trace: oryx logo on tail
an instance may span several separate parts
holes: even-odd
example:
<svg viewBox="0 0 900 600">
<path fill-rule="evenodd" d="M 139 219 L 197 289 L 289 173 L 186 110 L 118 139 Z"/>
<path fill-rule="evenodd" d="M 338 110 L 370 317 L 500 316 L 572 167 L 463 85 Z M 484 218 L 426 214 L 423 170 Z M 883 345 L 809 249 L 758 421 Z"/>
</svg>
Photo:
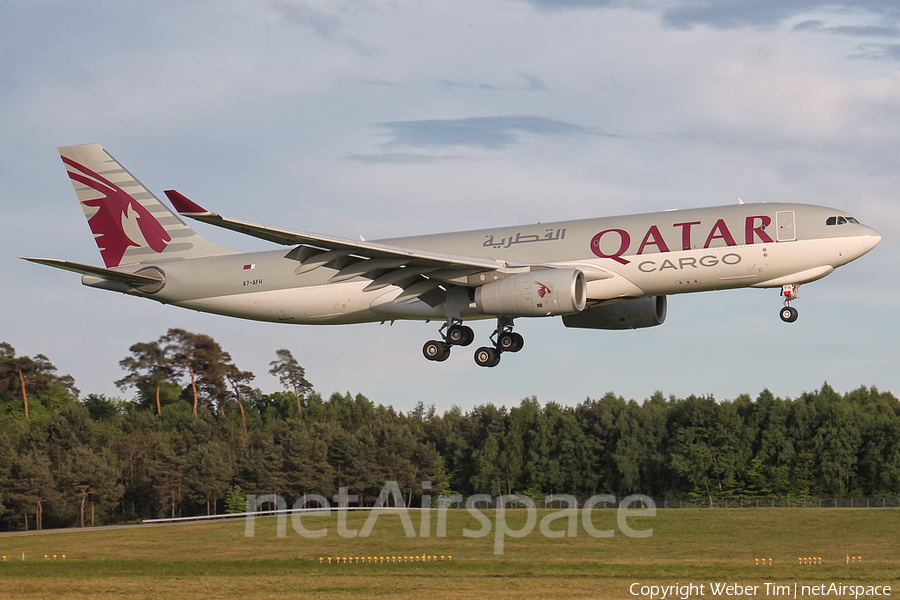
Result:
<svg viewBox="0 0 900 600">
<path fill-rule="evenodd" d="M 87 219 L 107 268 L 118 266 L 129 247 L 148 247 L 158 253 L 164 251 L 172 237 L 144 206 L 115 184 L 92 170 L 67 157 L 62 156 L 70 178 L 99 192 L 103 197 L 82 201 L 83 205 L 98 209 Z"/>
</svg>

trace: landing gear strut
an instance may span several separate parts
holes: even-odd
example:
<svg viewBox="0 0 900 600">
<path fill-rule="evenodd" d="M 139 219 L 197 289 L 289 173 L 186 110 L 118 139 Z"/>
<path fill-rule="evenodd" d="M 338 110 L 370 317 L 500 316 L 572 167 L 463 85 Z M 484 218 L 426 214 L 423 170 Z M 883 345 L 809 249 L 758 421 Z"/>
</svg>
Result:
<svg viewBox="0 0 900 600">
<path fill-rule="evenodd" d="M 783 322 L 791 323 L 797 320 L 799 314 L 797 309 L 791 306 L 791 302 L 798 297 L 799 285 L 795 284 L 783 285 L 781 294 L 783 297 L 783 301 L 784 305 L 780 312 L 780 317 Z"/>
<path fill-rule="evenodd" d="M 474 357 L 475 361 L 479 366 L 488 367 L 495 367 L 500 361 L 500 357 L 503 352 L 517 352 L 524 347 L 524 340 L 521 335 L 513 331 L 513 320 L 510 318 L 499 318 L 496 330 L 492 334 L 490 338 L 493 343 L 493 347 L 481 347 L 476 350 Z"/>
<path fill-rule="evenodd" d="M 440 329 L 439 332 L 442 340 L 429 340 L 423 347 L 423 354 L 428 360 L 440 362 L 444 361 L 449 357 L 452 346 L 468 346 L 474 341 L 474 331 L 469 327 L 464 325 L 462 321 L 458 319 L 448 319 Z"/>
</svg>

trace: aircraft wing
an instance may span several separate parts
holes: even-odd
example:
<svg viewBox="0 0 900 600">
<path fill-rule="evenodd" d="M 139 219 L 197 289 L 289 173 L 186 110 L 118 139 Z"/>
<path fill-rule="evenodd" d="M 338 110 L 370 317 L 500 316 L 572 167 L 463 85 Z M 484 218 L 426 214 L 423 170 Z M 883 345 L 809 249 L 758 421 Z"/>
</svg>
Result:
<svg viewBox="0 0 900 600">
<path fill-rule="evenodd" d="M 301 263 L 294 272 L 301 274 L 324 266 L 339 270 L 329 281 L 337 282 L 361 276 L 373 280 L 365 289 L 369 291 L 395 284 L 405 290 L 397 302 L 419 297 L 430 304 L 443 302 L 443 292 L 436 289 L 442 284 L 473 286 L 484 282 L 482 278 L 469 280 L 475 274 L 528 266 L 511 264 L 487 258 L 432 252 L 391 245 L 281 228 L 228 217 L 206 210 L 175 190 L 166 190 L 165 193 L 179 214 L 207 223 L 287 246 L 296 246 L 285 256 Z"/>
</svg>

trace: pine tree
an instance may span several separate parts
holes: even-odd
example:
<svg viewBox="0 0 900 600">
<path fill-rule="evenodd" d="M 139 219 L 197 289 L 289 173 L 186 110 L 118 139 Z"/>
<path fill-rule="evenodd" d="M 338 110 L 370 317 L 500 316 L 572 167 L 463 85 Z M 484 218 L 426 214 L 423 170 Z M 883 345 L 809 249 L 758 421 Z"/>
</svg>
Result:
<svg viewBox="0 0 900 600">
<path fill-rule="evenodd" d="M 284 388 L 293 392 L 297 403 L 298 413 L 302 412 L 301 403 L 301 397 L 312 390 L 312 385 L 305 379 L 305 370 L 297 361 L 289 350 L 285 349 L 280 349 L 275 352 L 278 358 L 270 363 L 271 368 L 269 373 L 278 377 L 280 382 Z"/>
<path fill-rule="evenodd" d="M 226 513 L 231 514 L 247 513 L 247 503 L 240 486 L 240 485 L 235 484 L 228 493 L 225 503 Z"/>
</svg>

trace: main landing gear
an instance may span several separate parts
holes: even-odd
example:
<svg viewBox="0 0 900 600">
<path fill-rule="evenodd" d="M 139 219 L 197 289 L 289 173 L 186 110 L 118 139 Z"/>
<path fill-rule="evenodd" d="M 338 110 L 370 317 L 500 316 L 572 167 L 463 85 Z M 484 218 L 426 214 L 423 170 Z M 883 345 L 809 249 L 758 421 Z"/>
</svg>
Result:
<svg viewBox="0 0 900 600">
<path fill-rule="evenodd" d="M 429 360 L 441 362 L 447 359 L 450 354 L 451 347 L 455 345 L 464 346 L 470 345 L 474 340 L 474 333 L 471 328 L 463 324 L 461 320 L 457 319 L 449 319 L 439 330 L 442 340 L 429 340 L 423 347 L 423 355 Z"/>
<path fill-rule="evenodd" d="M 517 352 L 524 347 L 524 340 L 521 335 L 513 331 L 513 318 L 499 318 L 497 327 L 490 337 L 493 346 L 480 347 L 476 351 L 474 357 L 477 364 L 484 367 L 493 367 L 497 365 L 503 352 Z M 439 329 L 442 340 L 429 340 L 423 347 L 423 355 L 429 360 L 439 362 L 445 361 L 450 355 L 451 347 L 456 346 L 468 346 L 474 341 L 474 331 L 458 319 L 450 319 Z"/>
<path fill-rule="evenodd" d="M 799 288 L 798 284 L 783 285 L 781 294 L 784 299 L 783 301 L 784 305 L 780 312 L 780 317 L 782 321 L 789 323 L 795 322 L 797 319 L 799 314 L 797 309 L 791 306 L 791 302 L 798 297 Z"/>
<path fill-rule="evenodd" d="M 517 352 L 524 347 L 524 340 L 521 335 L 513 331 L 513 320 L 508 318 L 499 318 L 497 328 L 490 337 L 494 347 L 481 347 L 476 350 L 474 357 L 477 364 L 484 367 L 495 367 L 500 361 L 500 357 L 503 352 Z"/>
</svg>

